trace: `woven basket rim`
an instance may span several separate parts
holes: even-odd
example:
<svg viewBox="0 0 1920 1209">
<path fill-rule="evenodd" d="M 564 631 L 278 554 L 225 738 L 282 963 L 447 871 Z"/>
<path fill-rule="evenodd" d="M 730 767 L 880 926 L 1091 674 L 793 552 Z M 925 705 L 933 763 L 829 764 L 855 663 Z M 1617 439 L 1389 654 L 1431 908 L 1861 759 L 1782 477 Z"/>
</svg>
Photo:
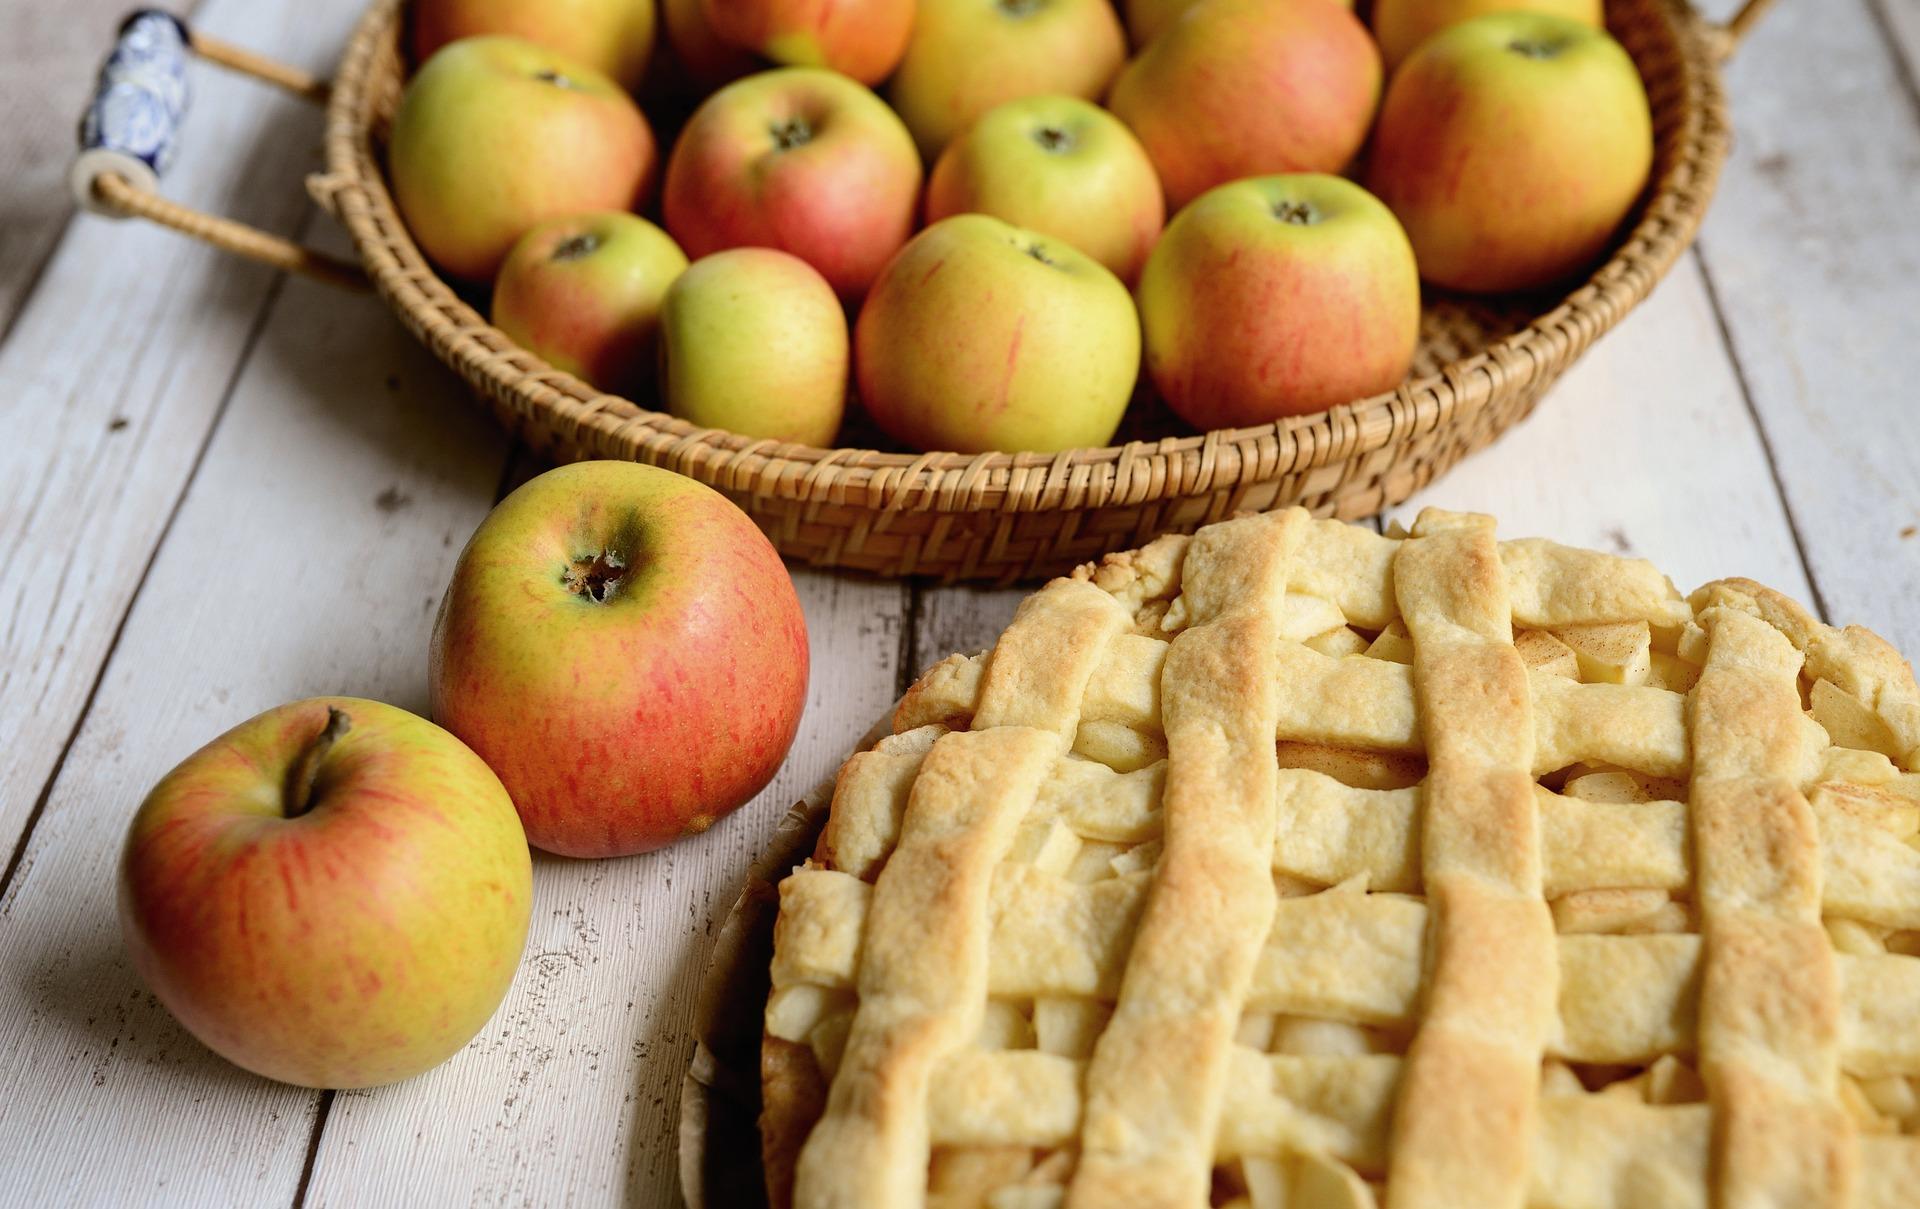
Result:
<svg viewBox="0 0 1920 1209">
<path fill-rule="evenodd" d="M 1727 153 L 1730 131 L 1718 64 L 1720 40 L 1686 0 L 1646 0 L 1646 10 L 1667 22 L 1682 64 L 1680 114 L 1664 169 L 1649 184 L 1639 216 L 1605 261 L 1541 315 L 1484 349 L 1382 393 L 1316 413 L 1258 425 L 1048 453 L 902 453 L 872 449 L 811 447 L 703 428 L 604 391 L 549 365 L 493 327 L 436 273 L 398 215 L 366 120 L 383 50 L 392 48 L 404 0 L 372 0 L 353 31 L 335 79 L 328 107 L 324 174 L 314 179 L 314 192 L 348 230 L 375 288 L 434 352 L 496 401 L 520 400 L 562 444 L 600 449 L 630 445 L 629 457 L 667 467 L 751 498 L 948 513 L 1027 512 L 1136 506 L 1240 487 L 1343 462 L 1470 420 L 1498 395 L 1556 375 L 1645 297 L 1689 244 L 1704 216 Z"/>
</svg>

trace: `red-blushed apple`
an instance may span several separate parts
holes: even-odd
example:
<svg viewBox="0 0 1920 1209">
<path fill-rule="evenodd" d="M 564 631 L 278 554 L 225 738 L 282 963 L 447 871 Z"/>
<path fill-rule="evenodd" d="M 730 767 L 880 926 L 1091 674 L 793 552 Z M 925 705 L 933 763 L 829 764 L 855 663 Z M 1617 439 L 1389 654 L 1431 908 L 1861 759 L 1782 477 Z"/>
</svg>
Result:
<svg viewBox="0 0 1920 1209">
<path fill-rule="evenodd" d="M 777 63 L 793 66 L 827 68 L 871 86 L 890 75 L 902 57 L 914 19 L 915 0 L 703 0 L 703 13 L 709 26 L 726 42 L 755 52 Z"/>
<path fill-rule="evenodd" d="M 693 264 L 668 290 L 662 314 L 660 370 L 662 400 L 671 413 L 697 424 L 756 437 L 820 446 L 831 445 L 842 420 L 849 381 L 850 344 L 846 314 L 829 284 L 810 265 L 791 254 L 768 248 L 736 248 L 715 253 Z"/>
<path fill-rule="evenodd" d="M 524 946 L 531 909 L 531 863 L 523 830 L 502 783 L 471 750 L 434 724 L 379 701 L 319 697 L 278 707 L 243 723 L 190 756 L 161 780 L 135 814 L 123 850 L 118 894 L 123 935 L 134 966 L 159 999 L 193 1035 L 229 1061 L 268 1078 L 310 1087 L 352 1088 L 391 1083 L 423 1072 L 452 1056 L 480 1030 L 505 996 Z"/>
<path fill-rule="evenodd" d="M 483 757 L 503 781 L 534 845 L 564 856 L 603 857 L 642 853 L 703 830 L 766 786 L 792 743 L 806 698 L 808 639 L 798 597 L 777 552 L 746 515 L 713 489 L 666 470 L 627 462 L 603 461 L 568 465 L 535 477 L 496 506 L 462 551 L 434 627 L 429 660 L 433 716 Z"/>
<path fill-rule="evenodd" d="M 991 450 L 1048 452 L 1105 444 L 1117 430 L 1139 372 L 1140 322 L 1125 287 L 1109 270 L 1063 241 L 1020 229 L 986 215 L 964 213 L 935 223 L 916 236 L 888 266 L 859 314 L 855 334 L 855 361 L 861 401 L 885 432 L 916 448 L 974 453 Z"/>
<path fill-rule="evenodd" d="M 1201 0 L 1144 49 L 1117 78 L 1108 105 L 1136 133 L 1157 168 L 1172 211 L 1219 183 L 1261 174 L 1340 171 L 1364 143 L 1380 95 L 1382 71 L 1378 49 L 1354 13 L 1331 0 Z"/>
<path fill-rule="evenodd" d="M 411 6 L 414 56 L 422 63 L 441 47 L 462 38 L 495 34 L 516 36 L 557 51 L 600 72 L 630 90 L 638 86 L 655 42 L 656 22 L 654 0 L 416 0 Z"/>
<path fill-rule="evenodd" d="M 643 397 L 652 387 L 662 304 L 669 287 L 688 265 L 687 257 L 663 230 L 628 212 L 604 211 L 549 220 L 533 228 L 515 244 L 500 270 L 492 297 L 490 320 L 513 340 L 555 366 L 603 390 Z"/>
<path fill-rule="evenodd" d="M 656 154 L 652 134 L 640 110 L 618 84 L 581 63 L 515 37 L 492 36 L 459 40 L 436 53 L 410 81 L 394 119 L 388 154 L 395 198 L 408 227 L 427 255 L 453 276 L 477 281 L 491 278 L 513 244 L 531 227 L 546 219 L 584 211 L 632 209 L 643 197 Z"/>
<path fill-rule="evenodd" d="M 774 247 L 797 255 L 818 270 L 843 298 L 858 298 L 911 233 L 922 179 L 921 163 L 909 134 L 896 115 L 868 89 L 837 73 L 805 67 L 762 72 L 726 86 L 703 103 L 686 125 L 670 156 L 663 199 L 666 227 L 693 259 L 736 245 Z"/>
<path fill-rule="evenodd" d="M 1247 426 L 1314 412 L 1395 387 L 1407 374 L 1419 338 L 1419 282 L 1412 249 L 1391 212 L 1362 188 L 1340 177 L 1306 174 L 1255 178 L 1214 188 L 1176 215 L 1148 259 L 1137 288 L 1149 377 L 1174 412 L 1201 429 Z"/>
<path fill-rule="evenodd" d="M 929 223 L 958 213 L 977 212 L 1068 242 L 1095 259 L 1127 283 L 1133 281 L 1165 222 L 1164 198 L 1152 164 L 1132 133 L 1107 111 L 1074 97 L 1048 96 L 1009 101 L 983 115 L 943 152 L 929 179 L 926 208 Z"/>
<path fill-rule="evenodd" d="M 923 156 L 931 162 L 948 142 L 982 114 L 1005 101 L 1033 95 L 1058 94 L 1094 99 L 1103 95 L 1126 58 L 1125 36 L 1110 0 L 919 0 L 911 39 L 902 62 L 888 84 L 888 99 L 914 136 Z"/>
<path fill-rule="evenodd" d="M 1412 242 L 1424 279 L 1439 286 L 1470 292 L 1502 292 L 1539 288 L 1565 281 L 1592 265 L 1603 254 L 1646 185 L 1653 157 L 1652 123 L 1643 84 L 1629 54 L 1606 33 L 1582 23 L 1542 13 L 1510 12 L 1487 15 L 1451 27 L 1425 41 L 1396 72 L 1378 124 L 1367 173 L 1367 184 L 1398 216 Z"/>
<path fill-rule="evenodd" d="M 721 39 L 706 21 L 701 0 L 661 0 L 661 16 L 667 40 L 675 60 L 689 83 L 705 91 L 758 70 L 759 62 L 751 53 Z"/>
<path fill-rule="evenodd" d="M 1602 0 L 1374 0 L 1369 18 L 1379 45 L 1389 74 L 1428 37 L 1442 29 L 1488 13 L 1522 10 L 1555 14 L 1599 29 L 1603 24 Z"/>
</svg>

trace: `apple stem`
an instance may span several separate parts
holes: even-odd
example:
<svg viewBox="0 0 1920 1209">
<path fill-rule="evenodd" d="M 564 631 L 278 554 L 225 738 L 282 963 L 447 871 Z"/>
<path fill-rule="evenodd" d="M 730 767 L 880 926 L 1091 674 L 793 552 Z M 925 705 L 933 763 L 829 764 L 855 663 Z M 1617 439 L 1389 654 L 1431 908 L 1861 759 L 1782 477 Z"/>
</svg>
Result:
<svg viewBox="0 0 1920 1209">
<path fill-rule="evenodd" d="M 339 708 L 329 705 L 326 725 L 305 747 L 289 772 L 285 798 L 285 818 L 296 818 L 308 812 L 312 805 L 313 788 L 323 759 L 337 740 L 351 729 L 352 724 L 348 715 Z"/>
</svg>

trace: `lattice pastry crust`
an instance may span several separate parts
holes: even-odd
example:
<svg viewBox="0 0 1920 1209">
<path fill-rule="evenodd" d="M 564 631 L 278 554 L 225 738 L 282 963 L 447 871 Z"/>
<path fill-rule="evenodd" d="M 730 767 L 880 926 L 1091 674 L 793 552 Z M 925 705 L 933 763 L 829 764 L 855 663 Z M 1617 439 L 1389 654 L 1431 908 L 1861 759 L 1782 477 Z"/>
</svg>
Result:
<svg viewBox="0 0 1920 1209">
<path fill-rule="evenodd" d="M 782 882 L 763 1061 L 765 1155 L 773 1204 L 802 1209 L 1192 1207 L 1885 1207 L 1920 1203 L 1920 692 L 1901 657 L 1867 630 L 1830 628 L 1764 586 L 1723 580 L 1682 599 L 1649 563 L 1534 541 L 1496 542 L 1491 519 L 1429 510 L 1400 538 L 1289 511 L 1231 520 L 1107 559 L 1032 595 L 990 653 L 946 659 L 914 685 L 890 737 L 845 765 L 816 857 Z"/>
</svg>

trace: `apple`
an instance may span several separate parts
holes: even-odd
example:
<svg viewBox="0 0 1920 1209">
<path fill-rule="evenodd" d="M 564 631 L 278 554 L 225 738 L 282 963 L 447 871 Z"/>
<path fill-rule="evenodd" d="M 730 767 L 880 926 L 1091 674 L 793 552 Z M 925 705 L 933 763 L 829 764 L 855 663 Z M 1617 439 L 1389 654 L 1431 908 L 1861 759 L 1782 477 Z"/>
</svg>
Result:
<svg viewBox="0 0 1920 1209">
<path fill-rule="evenodd" d="M 314 698 L 277 707 L 244 722 L 181 762 L 147 796 L 130 825 L 120 865 L 119 910 L 125 944 L 138 974 L 188 1031 L 227 1060 L 268 1078 L 309 1087 L 354 1088 L 390 1083 L 424 1072 L 456 1053 L 481 1029 L 505 996 L 524 946 L 531 910 L 531 867 L 525 835 L 501 781 L 470 749 L 432 723 L 384 703 L 350 698 Z"/>
<path fill-rule="evenodd" d="M 559 368 L 603 390 L 634 395 L 651 386 L 663 300 L 671 283 L 686 269 L 689 261 L 669 236 L 653 224 L 625 211 L 602 211 L 548 220 L 530 230 L 514 246 L 502 266 L 493 291 L 491 321 L 518 344 Z"/>
<path fill-rule="evenodd" d="M 442 47 L 461 38 L 495 34 L 516 36 L 551 49 L 587 65 L 631 91 L 639 84 L 655 42 L 654 0 L 416 0 L 411 9 L 415 61 L 424 61 Z"/>
<path fill-rule="evenodd" d="M 738 248 L 715 253 L 693 264 L 668 290 L 661 321 L 661 391 L 668 411 L 693 423 L 755 437 L 819 446 L 832 445 L 843 415 L 849 380 L 850 345 L 846 316 L 830 285 L 806 261 L 772 248 Z"/>
<path fill-rule="evenodd" d="M 704 91 L 755 71 L 759 65 L 751 53 L 722 40 L 706 21 L 701 0 L 661 0 L 661 13 L 667 41 L 675 58 L 689 80 Z"/>
<path fill-rule="evenodd" d="M 1132 46 L 1136 49 L 1144 48 L 1195 4 L 1198 0 L 1125 0 L 1124 8 L 1126 25 Z"/>
<path fill-rule="evenodd" d="M 1371 11 L 1371 23 L 1389 73 L 1396 68 L 1428 37 L 1442 29 L 1487 13 L 1523 10 L 1555 14 L 1599 29 L 1604 23 L 1601 0 L 1374 0 Z"/>
<path fill-rule="evenodd" d="M 835 72 L 803 67 L 766 71 L 737 81 L 712 95 L 690 118 L 670 156 L 663 199 L 666 227 L 694 259 L 736 245 L 773 247 L 795 254 L 816 268 L 843 298 L 858 298 L 912 231 L 922 177 L 921 164 L 908 131 L 872 91 Z"/>
<path fill-rule="evenodd" d="M 944 151 L 930 176 L 925 210 L 930 223 L 957 213 L 978 212 L 1068 242 L 1127 282 L 1133 281 L 1166 220 L 1163 195 L 1150 160 L 1130 131 L 1107 111 L 1075 97 L 1045 96 L 1010 101 L 986 113 Z"/>
<path fill-rule="evenodd" d="M 1379 54 L 1369 34 L 1352 12 L 1331 0 L 1200 0 L 1130 63 L 1115 82 L 1108 105 L 1137 134 L 1161 176 L 1170 208 L 1175 210 L 1209 188 L 1230 180 L 1270 173 L 1341 171 L 1365 141 L 1380 93 L 1382 72 Z"/>
<path fill-rule="evenodd" d="M 904 51 L 915 16 L 915 0 L 702 0 L 703 13 L 709 26 L 724 40 L 784 65 L 827 68 L 871 86 L 892 73 Z"/>
<path fill-rule="evenodd" d="M 991 450 L 1048 452 L 1107 443 L 1116 431 L 1139 373 L 1139 319 L 1125 287 L 1110 271 L 1069 244 L 980 214 L 962 214 L 935 222 L 914 238 L 886 268 L 856 320 L 855 361 L 861 400 L 876 422 L 894 438 L 917 448 L 975 453 Z"/>
<path fill-rule="evenodd" d="M 653 136 L 641 112 L 619 85 L 583 64 L 515 37 L 491 36 L 460 40 L 434 54 L 408 84 L 393 122 L 388 154 L 395 198 L 404 219 L 426 254 L 452 275 L 474 281 L 489 279 L 521 234 L 545 219 L 584 211 L 631 209 L 642 197 L 655 156 Z"/>
<path fill-rule="evenodd" d="M 1502 292 L 1546 287 L 1574 276 L 1599 259 L 1643 191 L 1652 165 L 1653 143 L 1649 104 L 1639 74 L 1624 49 L 1607 34 L 1582 23 L 1546 14 L 1512 12 L 1487 15 L 1449 28 L 1423 42 L 1396 73 L 1383 106 L 1367 173 L 1368 186 L 1396 213 L 1411 239 L 1424 278 L 1437 285 L 1468 292 Z"/>
<path fill-rule="evenodd" d="M 982 114 L 1004 101 L 1040 94 L 1062 94 L 1092 99 L 1102 96 L 1126 58 L 1125 36 L 1110 0 L 920 0 L 911 37 L 901 64 L 888 85 L 888 98 L 914 136 L 923 156 L 931 161 L 951 139 Z"/>
<path fill-rule="evenodd" d="M 704 829 L 760 792 L 780 765 L 796 733 L 808 686 L 808 642 L 799 600 L 778 554 L 748 516 L 713 489 L 667 470 L 627 462 L 597 461 L 563 466 L 532 479 L 495 507 L 462 550 L 434 627 L 429 657 L 433 716 L 486 760 L 505 785 L 535 847 L 566 856 L 605 857 L 645 852 Z"/>
<path fill-rule="evenodd" d="M 1249 426 L 1319 410 L 1393 388 L 1406 377 L 1418 341 L 1420 317 L 1419 285 L 1413 250 L 1391 211 L 1356 184 L 1327 174 L 1258 177 L 1213 188 L 1176 215 L 1148 259 L 1137 288 L 1150 379 L 1172 410 L 1200 429 Z"/>
</svg>

